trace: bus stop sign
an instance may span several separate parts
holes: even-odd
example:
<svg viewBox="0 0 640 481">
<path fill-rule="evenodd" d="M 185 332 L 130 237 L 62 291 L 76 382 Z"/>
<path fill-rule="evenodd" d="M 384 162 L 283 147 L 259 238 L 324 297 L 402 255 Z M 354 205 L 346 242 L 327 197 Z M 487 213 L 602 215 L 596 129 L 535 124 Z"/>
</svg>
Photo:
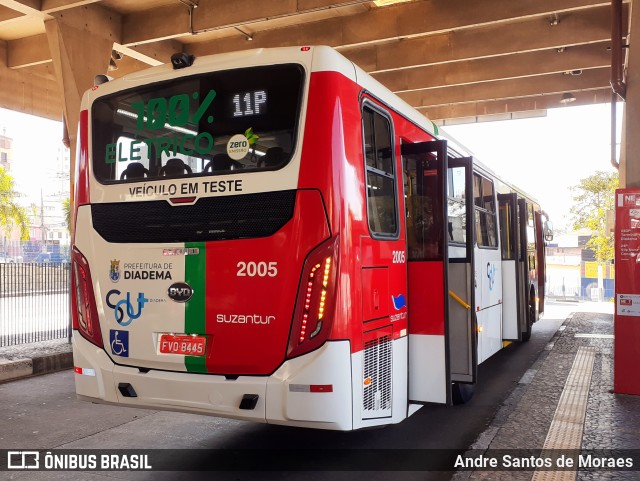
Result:
<svg viewBox="0 0 640 481">
<path fill-rule="evenodd" d="M 640 377 L 637 370 L 640 365 L 640 189 L 617 189 L 616 194 L 615 261 L 616 280 L 615 285 L 616 300 L 614 326 L 614 392 L 622 394 L 631 394 L 640 395 Z"/>
</svg>

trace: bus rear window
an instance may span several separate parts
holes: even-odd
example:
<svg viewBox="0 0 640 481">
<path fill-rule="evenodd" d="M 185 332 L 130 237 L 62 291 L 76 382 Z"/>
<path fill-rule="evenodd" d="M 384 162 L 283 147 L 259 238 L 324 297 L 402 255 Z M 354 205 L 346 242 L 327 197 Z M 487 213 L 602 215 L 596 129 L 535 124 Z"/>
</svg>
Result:
<svg viewBox="0 0 640 481">
<path fill-rule="evenodd" d="M 92 107 L 93 172 L 98 181 L 107 183 L 219 174 L 279 169 L 289 163 L 295 147 L 304 76 L 302 67 L 293 63 L 275 66 L 247 68 L 217 72 L 152 84 L 103 97 L 95 101 Z"/>
</svg>

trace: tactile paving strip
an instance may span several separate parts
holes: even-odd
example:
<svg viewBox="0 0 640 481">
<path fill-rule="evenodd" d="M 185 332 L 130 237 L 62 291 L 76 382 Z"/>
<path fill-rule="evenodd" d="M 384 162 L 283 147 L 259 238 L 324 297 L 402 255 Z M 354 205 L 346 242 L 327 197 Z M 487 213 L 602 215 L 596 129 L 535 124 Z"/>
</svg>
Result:
<svg viewBox="0 0 640 481">
<path fill-rule="evenodd" d="M 590 385 L 595 357 L 596 349 L 592 347 L 579 347 L 571 369 L 560 398 L 555 414 L 550 426 L 543 448 L 547 450 L 577 450 L 581 448 L 583 430 Z M 532 481 L 573 481 L 576 477 L 576 470 L 556 471 L 543 471 L 539 470 L 534 473 Z"/>
</svg>

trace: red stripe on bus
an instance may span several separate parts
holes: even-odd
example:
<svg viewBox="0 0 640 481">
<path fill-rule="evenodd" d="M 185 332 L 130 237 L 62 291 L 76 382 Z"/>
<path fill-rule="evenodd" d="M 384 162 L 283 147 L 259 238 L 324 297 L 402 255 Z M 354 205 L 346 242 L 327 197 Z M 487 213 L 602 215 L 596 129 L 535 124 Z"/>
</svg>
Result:
<svg viewBox="0 0 640 481">
<path fill-rule="evenodd" d="M 443 262 L 435 261 L 433 262 L 411 262 L 407 264 L 409 289 L 408 303 L 409 313 L 409 334 L 445 335 L 445 319 L 444 304 L 445 300 Z"/>
</svg>

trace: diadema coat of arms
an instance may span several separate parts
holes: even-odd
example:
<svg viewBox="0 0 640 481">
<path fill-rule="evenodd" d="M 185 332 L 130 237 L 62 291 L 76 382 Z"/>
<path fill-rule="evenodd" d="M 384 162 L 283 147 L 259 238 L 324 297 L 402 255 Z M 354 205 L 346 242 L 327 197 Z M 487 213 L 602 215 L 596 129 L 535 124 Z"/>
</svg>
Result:
<svg viewBox="0 0 640 481">
<path fill-rule="evenodd" d="M 110 273 L 110 278 L 112 282 L 118 282 L 120 278 L 120 268 L 119 270 L 120 261 L 118 260 L 111 260 Z"/>
</svg>

